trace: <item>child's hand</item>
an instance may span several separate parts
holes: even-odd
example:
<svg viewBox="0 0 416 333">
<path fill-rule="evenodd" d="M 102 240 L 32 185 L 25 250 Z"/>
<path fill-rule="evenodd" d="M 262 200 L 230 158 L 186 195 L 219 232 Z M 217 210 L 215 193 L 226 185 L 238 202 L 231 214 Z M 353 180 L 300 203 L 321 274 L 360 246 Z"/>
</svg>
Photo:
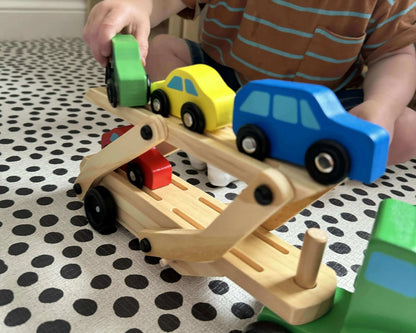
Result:
<svg viewBox="0 0 416 333">
<path fill-rule="evenodd" d="M 148 38 L 150 30 L 151 1 L 145 0 L 105 0 L 94 6 L 89 16 L 86 24 L 84 28 L 83 37 L 85 41 L 89 46 L 94 57 L 104 68 L 107 65 L 109 57 L 111 56 L 112 48 L 111 40 L 115 35 L 123 30 L 123 32 L 134 35 L 138 41 L 143 64 L 145 64 L 145 60 L 148 50 Z"/>
</svg>

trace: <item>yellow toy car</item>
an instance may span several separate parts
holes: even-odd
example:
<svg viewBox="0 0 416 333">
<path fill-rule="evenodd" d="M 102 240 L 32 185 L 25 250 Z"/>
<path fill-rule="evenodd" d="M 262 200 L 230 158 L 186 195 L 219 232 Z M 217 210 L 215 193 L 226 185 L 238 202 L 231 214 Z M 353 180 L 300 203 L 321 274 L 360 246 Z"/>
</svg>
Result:
<svg viewBox="0 0 416 333">
<path fill-rule="evenodd" d="M 152 111 L 165 117 L 171 115 L 181 118 L 185 127 L 195 132 L 202 133 L 206 130 L 213 131 L 217 129 L 231 124 L 233 105 L 235 93 L 232 89 L 228 87 L 216 70 L 209 66 L 202 64 L 197 64 L 176 69 L 171 72 L 165 80 L 155 82 L 151 84 L 151 94 L 150 98 Z"/>
</svg>

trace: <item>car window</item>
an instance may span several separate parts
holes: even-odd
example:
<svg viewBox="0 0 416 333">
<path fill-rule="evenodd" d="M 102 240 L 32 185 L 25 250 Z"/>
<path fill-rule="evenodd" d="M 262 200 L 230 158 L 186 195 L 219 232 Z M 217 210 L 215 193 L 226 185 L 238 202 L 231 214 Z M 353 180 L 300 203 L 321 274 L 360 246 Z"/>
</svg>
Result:
<svg viewBox="0 0 416 333">
<path fill-rule="evenodd" d="M 306 100 L 302 100 L 300 101 L 301 121 L 302 125 L 306 127 L 311 129 L 318 130 L 320 129 L 319 123 L 317 121 L 309 104 Z"/>
<path fill-rule="evenodd" d="M 198 96 L 198 94 L 196 90 L 194 85 L 191 80 L 187 79 L 185 79 L 185 91 L 190 94 L 196 96 Z"/>
<path fill-rule="evenodd" d="M 371 282 L 385 288 L 401 294 L 410 298 L 416 297 L 416 266 L 409 262 L 404 261 L 386 254 L 377 251 L 372 253 L 368 263 L 367 269 L 365 273 L 365 278 Z"/>
<path fill-rule="evenodd" d="M 167 87 L 170 88 L 181 91 L 183 91 L 183 86 L 182 79 L 178 76 L 174 76 L 168 84 Z"/>
<path fill-rule="evenodd" d="M 240 111 L 251 113 L 260 116 L 266 117 L 269 113 L 270 101 L 270 96 L 268 93 L 260 91 L 252 91 L 247 97 L 245 101 L 241 104 Z"/>
<path fill-rule="evenodd" d="M 273 116 L 275 119 L 289 123 L 296 124 L 298 121 L 297 100 L 293 97 L 280 95 L 276 94 L 273 98 Z"/>
</svg>

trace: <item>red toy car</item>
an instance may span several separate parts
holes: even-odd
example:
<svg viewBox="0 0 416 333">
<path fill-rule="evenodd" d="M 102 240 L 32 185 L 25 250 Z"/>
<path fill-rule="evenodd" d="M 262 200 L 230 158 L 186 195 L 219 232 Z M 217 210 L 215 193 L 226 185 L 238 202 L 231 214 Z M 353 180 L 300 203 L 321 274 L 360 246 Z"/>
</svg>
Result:
<svg viewBox="0 0 416 333">
<path fill-rule="evenodd" d="M 126 171 L 127 177 L 132 184 L 139 188 L 145 186 L 152 190 L 165 186 L 171 183 L 172 175 L 172 168 L 170 163 L 164 156 L 160 154 L 156 147 L 154 147 L 123 166 L 121 168 Z M 101 140 L 101 147 L 103 148 L 131 129 L 133 125 L 114 128 L 110 131 L 103 134 Z"/>
</svg>

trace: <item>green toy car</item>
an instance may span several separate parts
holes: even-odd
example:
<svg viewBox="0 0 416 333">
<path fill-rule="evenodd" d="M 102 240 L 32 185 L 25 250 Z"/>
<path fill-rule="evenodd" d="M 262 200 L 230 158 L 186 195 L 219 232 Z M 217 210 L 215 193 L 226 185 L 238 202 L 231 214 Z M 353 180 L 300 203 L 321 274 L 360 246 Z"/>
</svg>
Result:
<svg viewBox="0 0 416 333">
<path fill-rule="evenodd" d="M 143 106 L 148 103 L 150 94 L 150 81 L 142 65 L 138 43 L 133 35 L 128 35 L 118 34 L 112 38 L 112 58 L 106 69 L 105 81 L 107 89 L 108 100 L 113 107 L 122 106 Z"/>
</svg>

